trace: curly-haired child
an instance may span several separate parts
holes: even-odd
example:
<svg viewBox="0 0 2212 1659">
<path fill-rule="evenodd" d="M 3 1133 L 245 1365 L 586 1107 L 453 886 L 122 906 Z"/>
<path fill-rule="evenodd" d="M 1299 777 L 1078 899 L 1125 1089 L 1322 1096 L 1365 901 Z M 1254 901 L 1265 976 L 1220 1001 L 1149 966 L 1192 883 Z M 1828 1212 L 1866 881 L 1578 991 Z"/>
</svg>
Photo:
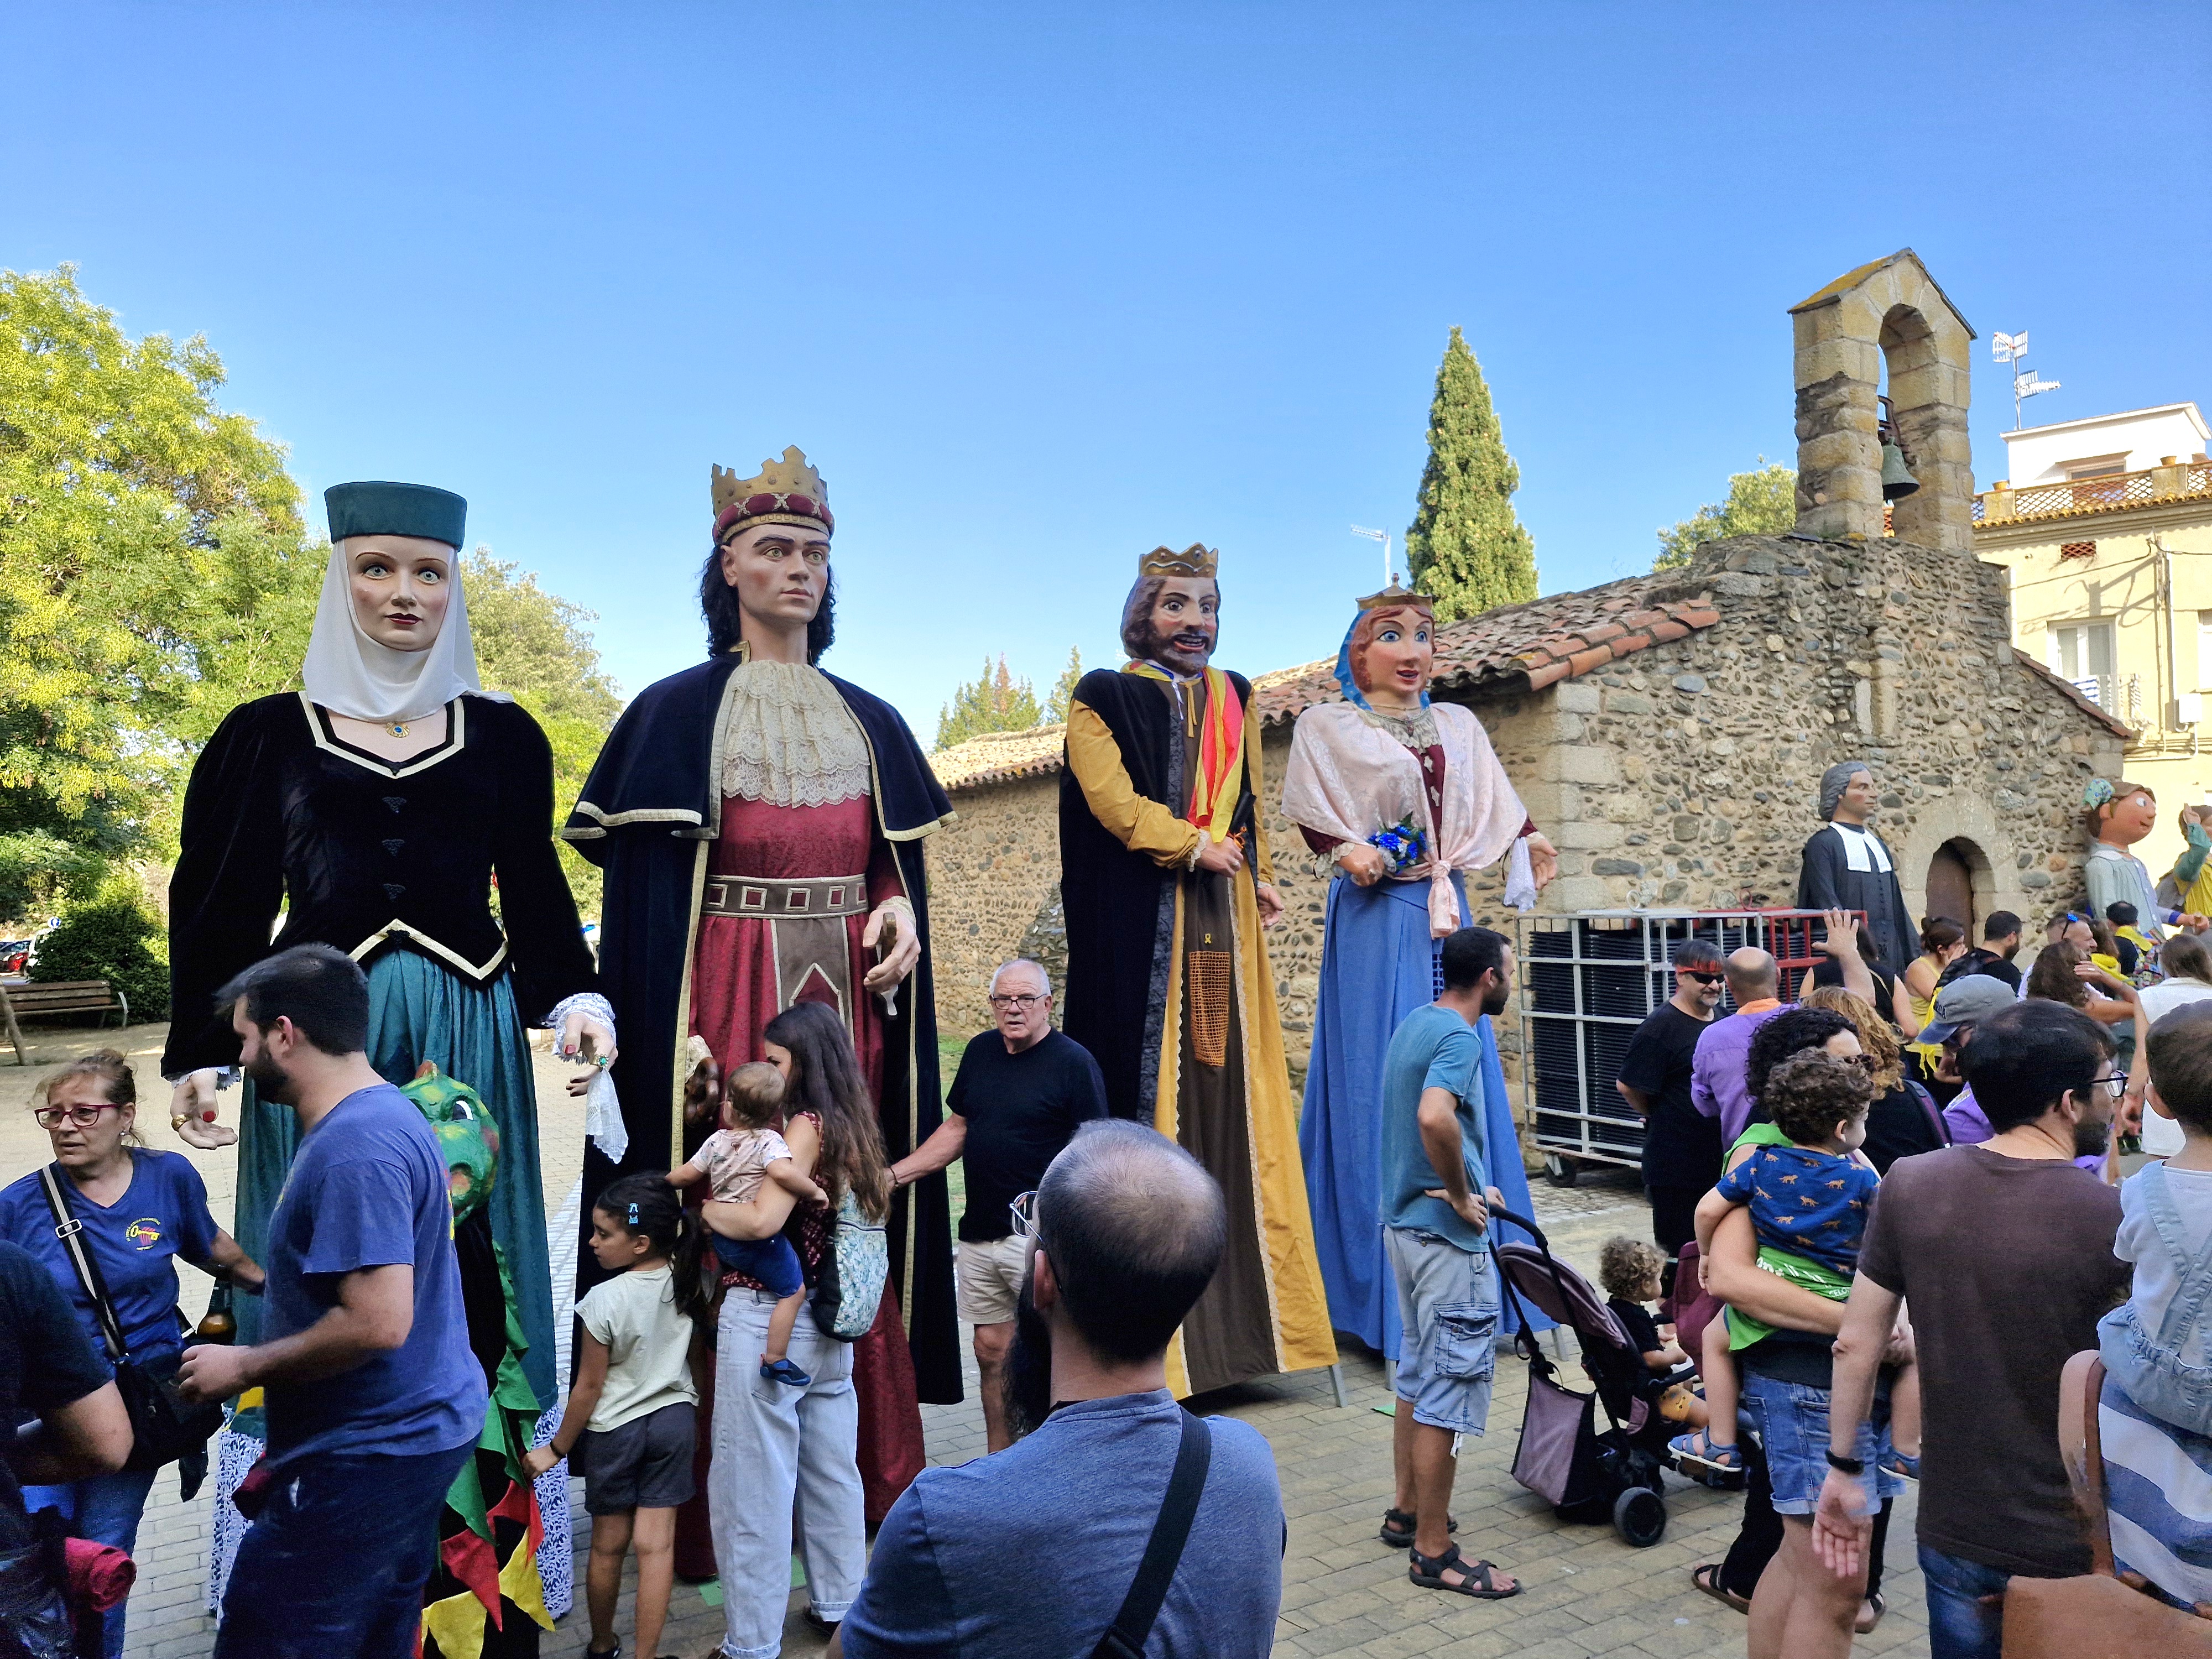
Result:
<svg viewBox="0 0 2212 1659">
<path fill-rule="evenodd" d="M 1666 1256 L 1653 1243 L 1620 1234 L 1607 1240 L 1600 1249 L 1599 1276 L 1611 1310 L 1652 1376 L 1665 1377 L 1688 1363 L 1688 1356 L 1677 1341 L 1662 1334 L 1648 1304 L 1658 1297 Z M 1661 1415 L 1701 1429 L 1707 1423 L 1704 1403 L 1686 1387 L 1679 1384 L 1667 1389 L 1657 1402 Z"/>
<path fill-rule="evenodd" d="M 823 1189 L 798 1169 L 779 1131 L 785 1088 L 783 1078 L 775 1066 L 756 1060 L 732 1071 L 723 1098 L 721 1125 L 687 1162 L 665 1177 L 669 1184 L 680 1189 L 706 1180 L 715 1201 L 750 1205 L 770 1180 L 801 1200 L 826 1203 Z M 741 1272 L 762 1284 L 780 1299 L 770 1319 L 760 1375 L 791 1387 L 806 1387 L 813 1379 L 788 1358 L 788 1345 L 805 1294 L 801 1268 L 793 1244 L 780 1234 L 760 1240 L 735 1240 L 708 1231 L 713 1247 L 725 1270 Z"/>
<path fill-rule="evenodd" d="M 1821 1049 L 1808 1048 L 1773 1066 L 1759 1100 L 1772 1120 L 1763 1144 L 1754 1144 L 1699 1205 L 1695 1219 L 1702 1258 L 1723 1214 L 1735 1204 L 1749 1207 L 1761 1267 L 1832 1301 L 1845 1301 L 1880 1179 L 1870 1164 L 1854 1155 L 1863 1141 L 1874 1087 L 1865 1067 Z M 1828 1344 L 1802 1333 L 1778 1331 L 1731 1307 L 1706 1328 L 1703 1366 L 1709 1421 L 1707 1430 L 1679 1437 L 1669 1444 L 1683 1464 L 1716 1474 L 1735 1474 L 1745 1467 L 1735 1439 L 1740 1401 L 1745 1396 L 1760 1422 L 1777 1513 L 1809 1516 L 1825 1476 L 1826 1388 L 1776 1380 L 1754 1363 L 1740 1379 L 1735 1355 L 1765 1341 L 1782 1348 Z M 1869 1425 L 1867 1462 L 1879 1468 L 1877 1501 L 1899 1491 L 1898 1474 L 1917 1472 L 1917 1461 L 1902 1459 L 1891 1447 L 1887 1424 L 1878 1432 Z M 1917 1422 L 1917 1381 L 1908 1364 L 1891 1384 L 1893 1408 L 1901 1393 L 1912 1402 L 1905 1413 Z"/>
</svg>

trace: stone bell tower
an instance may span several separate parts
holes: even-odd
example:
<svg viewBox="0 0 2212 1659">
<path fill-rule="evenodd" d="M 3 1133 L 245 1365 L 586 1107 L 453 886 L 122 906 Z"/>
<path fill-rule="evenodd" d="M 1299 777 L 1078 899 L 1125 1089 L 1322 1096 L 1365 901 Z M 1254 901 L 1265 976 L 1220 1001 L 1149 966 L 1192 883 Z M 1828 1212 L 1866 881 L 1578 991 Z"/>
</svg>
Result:
<svg viewBox="0 0 2212 1659">
<path fill-rule="evenodd" d="M 1971 552 L 1972 484 L 1967 416 L 1970 391 L 1969 347 L 1976 335 L 1909 247 L 1841 276 L 1792 308 L 1796 419 L 1798 532 L 1832 539 L 1883 535 L 1882 460 L 1878 401 L 1886 362 L 1897 435 L 1919 489 L 1893 501 L 1893 534 L 1901 540 L 1949 550 Z"/>
</svg>

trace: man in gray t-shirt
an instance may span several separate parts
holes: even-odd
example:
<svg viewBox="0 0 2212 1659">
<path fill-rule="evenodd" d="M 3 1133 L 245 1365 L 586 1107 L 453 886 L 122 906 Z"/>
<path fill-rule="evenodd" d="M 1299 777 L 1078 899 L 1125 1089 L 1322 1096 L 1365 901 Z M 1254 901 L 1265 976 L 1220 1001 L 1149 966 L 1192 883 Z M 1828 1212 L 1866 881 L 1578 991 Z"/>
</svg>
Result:
<svg viewBox="0 0 2212 1659">
<path fill-rule="evenodd" d="M 1089 1656 L 1124 1606 L 1168 1491 L 1185 1417 L 1164 1382 L 1165 1348 L 1217 1268 L 1226 1237 L 1226 1212 L 1218 1185 L 1188 1154 L 1146 1127 L 1119 1120 L 1086 1123 L 1048 1168 L 1028 1208 L 1030 1256 L 1008 1365 L 1009 1414 L 1018 1437 L 1010 1449 L 957 1467 L 924 1469 L 882 1524 L 862 1587 L 829 1651 L 856 1659 L 959 1655 L 961 1659 L 1031 1659 L 1039 1655 Z M 1189 1534 L 1144 1649 L 1150 1659 L 1262 1659 L 1273 1646 L 1286 1531 L 1273 1451 L 1256 1430 L 1230 1418 L 1205 1419 L 1211 1457 Z"/>
</svg>

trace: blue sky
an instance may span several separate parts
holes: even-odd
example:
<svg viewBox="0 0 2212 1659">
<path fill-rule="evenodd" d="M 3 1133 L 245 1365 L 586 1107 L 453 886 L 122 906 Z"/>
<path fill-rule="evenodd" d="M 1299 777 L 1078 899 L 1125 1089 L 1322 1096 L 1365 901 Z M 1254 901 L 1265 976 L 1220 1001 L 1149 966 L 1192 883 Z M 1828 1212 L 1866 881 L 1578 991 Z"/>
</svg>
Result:
<svg viewBox="0 0 2212 1659">
<path fill-rule="evenodd" d="M 894 699 L 927 741 L 939 702 L 989 653 L 1044 685 L 1073 646 L 1110 663 L 1118 604 L 1144 549 L 1201 539 L 1223 550 L 1224 664 L 1255 672 L 1329 654 L 1380 559 L 1348 524 L 1403 530 L 1412 514 L 1434 370 L 1450 325 L 1466 329 L 1500 409 L 1547 592 L 1646 568 L 1656 528 L 1720 495 L 1729 472 L 1793 455 L 1787 307 L 1857 263 L 1912 245 L 1976 328 L 1977 476 L 1998 477 L 2012 404 L 1987 335 L 2031 329 L 2037 368 L 2064 386 L 2029 406 L 2045 421 L 2212 394 L 2212 245 L 2202 189 L 2212 125 L 2212 12 L 2201 5 L 31 5 L 4 0 L 10 84 L 0 112 L 0 266 L 42 270 L 66 259 L 131 332 L 206 333 L 230 369 L 225 399 L 285 442 L 316 514 L 325 484 L 364 476 L 434 481 L 471 498 L 471 535 L 593 611 L 606 664 L 629 692 L 700 655 L 694 587 L 709 520 L 709 463 L 744 469 L 796 442 L 822 467 L 839 517 L 840 641 L 824 665 Z"/>
</svg>

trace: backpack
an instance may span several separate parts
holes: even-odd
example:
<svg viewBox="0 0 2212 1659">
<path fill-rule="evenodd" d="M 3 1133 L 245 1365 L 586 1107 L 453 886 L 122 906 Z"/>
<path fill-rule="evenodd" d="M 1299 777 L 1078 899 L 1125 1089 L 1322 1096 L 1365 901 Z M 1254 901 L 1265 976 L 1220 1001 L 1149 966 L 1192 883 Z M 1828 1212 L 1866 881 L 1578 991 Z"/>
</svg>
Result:
<svg viewBox="0 0 2212 1659">
<path fill-rule="evenodd" d="M 842 1195 L 833 1224 L 832 1240 L 821 1261 L 809 1311 L 821 1334 L 838 1341 L 855 1342 L 873 1327 L 889 1276 L 888 1248 L 884 1224 L 866 1219 L 849 1191 Z"/>
</svg>

